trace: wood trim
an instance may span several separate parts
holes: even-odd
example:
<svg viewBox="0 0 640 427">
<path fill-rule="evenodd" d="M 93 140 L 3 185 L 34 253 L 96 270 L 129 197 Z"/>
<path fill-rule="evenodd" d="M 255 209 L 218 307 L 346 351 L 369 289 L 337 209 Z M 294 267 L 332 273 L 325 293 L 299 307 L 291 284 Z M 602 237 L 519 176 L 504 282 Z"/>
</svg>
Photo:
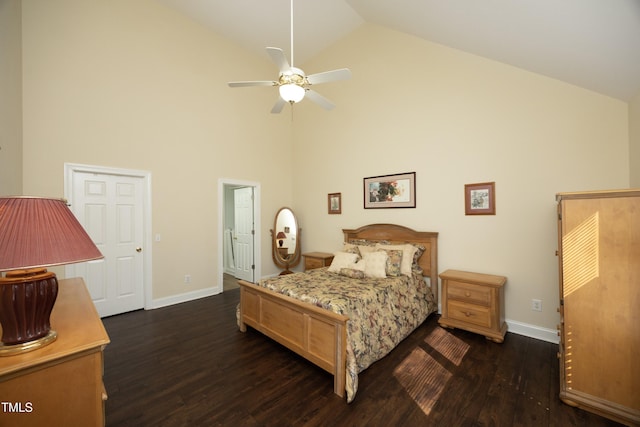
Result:
<svg viewBox="0 0 640 427">
<path fill-rule="evenodd" d="M 572 192 L 564 192 L 556 194 L 556 201 L 559 202 L 562 200 L 573 199 L 585 199 L 602 198 L 625 197 L 640 197 L 640 189 L 635 189 L 630 189 L 610 190 L 594 191 Z"/>
<path fill-rule="evenodd" d="M 250 326 L 283 345 L 330 373 L 334 376 L 334 393 L 344 398 L 346 375 L 346 325 L 348 317 L 308 304 L 240 279 L 240 308 L 241 318 L 240 331 L 245 332 L 246 326 Z"/>
</svg>

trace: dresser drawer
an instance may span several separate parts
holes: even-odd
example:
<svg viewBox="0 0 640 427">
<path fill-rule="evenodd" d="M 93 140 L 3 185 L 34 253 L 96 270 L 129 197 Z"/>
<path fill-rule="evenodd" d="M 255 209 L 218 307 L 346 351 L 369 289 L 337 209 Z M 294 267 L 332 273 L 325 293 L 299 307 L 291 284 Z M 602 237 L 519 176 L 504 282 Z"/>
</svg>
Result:
<svg viewBox="0 0 640 427">
<path fill-rule="evenodd" d="M 489 308 L 491 301 L 491 289 L 486 287 L 451 280 L 448 282 L 447 293 L 448 299 L 453 299 L 463 301 L 468 303 L 481 305 Z"/>
<path fill-rule="evenodd" d="M 485 307 L 454 300 L 449 300 L 447 306 L 449 318 L 488 328 L 492 326 L 491 321 L 491 315 L 489 307 Z"/>
</svg>

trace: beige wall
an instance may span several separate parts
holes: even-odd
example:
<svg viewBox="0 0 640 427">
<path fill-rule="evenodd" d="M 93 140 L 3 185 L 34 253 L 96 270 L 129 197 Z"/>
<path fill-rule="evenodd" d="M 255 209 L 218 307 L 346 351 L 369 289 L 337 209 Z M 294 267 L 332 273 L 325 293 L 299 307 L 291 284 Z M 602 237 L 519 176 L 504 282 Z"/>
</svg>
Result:
<svg viewBox="0 0 640 427">
<path fill-rule="evenodd" d="M 630 187 L 640 188 L 640 92 L 630 101 L 629 108 L 629 120 L 630 122 L 629 129 L 630 137 L 629 135 L 630 147 L 629 153 L 630 165 Z"/>
<path fill-rule="evenodd" d="M 267 57 L 259 58 L 150 0 L 95 2 L 81 0 L 23 1 L 24 157 L 24 193 L 59 196 L 63 194 L 63 163 L 68 162 L 147 170 L 152 173 L 153 232 L 163 236 L 153 247 L 153 296 L 157 299 L 213 286 L 217 275 L 217 181 L 223 178 L 260 182 L 262 191 L 262 274 L 267 275 L 277 271 L 270 261 L 269 229 L 278 206 L 291 206 L 299 216 L 304 250 L 334 251 L 340 247 L 341 229 L 379 222 L 400 223 L 416 229 L 440 232 L 440 271 L 452 268 L 507 275 L 507 317 L 512 321 L 551 330 L 557 322 L 557 278 L 555 196 L 556 192 L 627 187 L 630 179 L 628 104 L 538 75 L 371 25 L 364 26 L 303 67 L 309 73 L 342 67 L 352 68 L 353 80 L 318 87 L 318 91 L 336 102 L 337 108 L 329 113 L 306 101 L 280 116 L 268 114 L 276 94 L 269 88 L 229 89 L 225 82 L 273 75 L 274 69 Z M 417 209 L 363 210 L 362 177 L 410 171 L 417 172 Z M 497 216 L 465 217 L 464 183 L 496 181 Z M 327 193 L 342 192 L 343 215 L 327 215 Z M 530 311 L 531 298 L 543 300 L 543 313 Z M 193 275 L 190 287 L 181 282 L 185 273 Z"/>
<path fill-rule="evenodd" d="M 22 89 L 21 64 L 21 0 L 0 0 L 0 195 L 22 195 L 22 102 L 21 93 Z"/>
<path fill-rule="evenodd" d="M 329 114 L 311 104 L 300 107 L 294 121 L 296 167 L 293 203 L 304 231 L 303 250 L 334 251 L 340 247 L 342 229 L 373 223 L 395 222 L 419 230 L 440 232 L 439 270 L 458 269 L 506 275 L 506 316 L 511 320 L 554 330 L 557 322 L 558 280 L 555 194 L 559 192 L 627 187 L 629 174 L 627 104 L 561 82 L 372 25 L 365 25 L 304 68 L 307 73 L 348 66 L 354 74 L 350 81 L 318 87 L 318 91 L 338 104 Z M 363 177 L 413 171 L 417 174 L 417 209 L 363 210 Z M 464 216 L 464 184 L 496 181 L 496 216 Z M 326 196 L 335 192 L 342 192 L 342 215 L 327 215 Z M 532 298 L 543 300 L 543 313 L 530 311 L 530 302 Z"/>
<path fill-rule="evenodd" d="M 161 234 L 162 240 L 153 245 L 153 298 L 158 299 L 218 285 L 218 179 L 223 178 L 261 183 L 262 193 L 262 221 L 265 237 L 279 206 L 291 203 L 292 190 L 289 170 L 273 167 L 282 161 L 291 162 L 289 130 L 291 121 L 287 115 L 275 116 L 268 114 L 276 95 L 269 90 L 229 89 L 225 83 L 230 80 L 251 79 L 274 71 L 268 57 L 258 58 L 152 0 L 116 0 L 104 1 L 64 0 L 50 1 L 24 0 L 23 4 L 24 154 L 24 189 L 27 194 L 63 197 L 63 166 L 65 162 L 151 171 L 153 232 Z M 277 272 L 271 261 L 269 240 L 262 241 L 262 274 Z M 184 274 L 191 274 L 191 285 L 183 284 Z"/>
</svg>

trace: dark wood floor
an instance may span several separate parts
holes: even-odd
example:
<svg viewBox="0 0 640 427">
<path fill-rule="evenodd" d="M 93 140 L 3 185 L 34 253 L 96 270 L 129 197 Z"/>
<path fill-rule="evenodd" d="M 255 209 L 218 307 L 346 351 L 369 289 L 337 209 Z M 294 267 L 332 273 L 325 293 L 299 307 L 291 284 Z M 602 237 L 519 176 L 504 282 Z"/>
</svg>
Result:
<svg viewBox="0 0 640 427">
<path fill-rule="evenodd" d="M 103 319 L 112 342 L 105 350 L 105 384 L 109 398 L 106 403 L 107 426 L 437 426 L 619 426 L 614 422 L 563 404 L 558 399 L 558 367 L 556 345 L 509 333 L 503 344 L 495 344 L 477 335 L 458 330 L 448 331 L 437 326 L 437 317 L 433 315 L 389 355 L 360 374 L 359 392 L 351 404 L 333 394 L 333 377 L 250 328 L 247 333 L 238 332 L 234 310 L 240 297 L 237 288 L 216 296 L 151 311 L 139 311 Z"/>
</svg>

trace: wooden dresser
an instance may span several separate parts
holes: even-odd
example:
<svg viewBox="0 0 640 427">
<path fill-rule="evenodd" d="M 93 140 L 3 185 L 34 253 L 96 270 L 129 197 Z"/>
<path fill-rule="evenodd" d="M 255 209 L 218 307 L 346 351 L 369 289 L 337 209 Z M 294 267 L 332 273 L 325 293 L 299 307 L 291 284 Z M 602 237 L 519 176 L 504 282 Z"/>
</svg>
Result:
<svg viewBox="0 0 640 427">
<path fill-rule="evenodd" d="M 0 400 L 4 402 L 0 408 L 0 426 L 105 426 L 104 405 L 107 396 L 103 383 L 103 350 L 110 341 L 82 279 L 81 278 L 60 280 L 58 297 L 51 315 L 51 328 L 59 333 L 56 341 L 38 350 L 17 355 L 0 357 Z"/>
<path fill-rule="evenodd" d="M 304 267 L 305 271 L 309 270 L 323 267 L 330 266 L 333 259 L 334 255 L 330 253 L 320 252 L 309 252 L 301 255 L 304 257 Z"/>
<path fill-rule="evenodd" d="M 452 328 L 458 328 L 481 334 L 498 343 L 502 343 L 507 331 L 507 325 L 504 320 L 504 295 L 503 288 L 507 279 L 503 276 L 492 275 L 453 270 L 447 270 L 438 276 L 442 279 L 442 315 L 438 321 L 441 326 Z"/>
<path fill-rule="evenodd" d="M 629 425 L 640 425 L 640 189 L 618 191 L 569 193 L 557 194 L 558 207 L 560 323 L 559 328 L 560 397 L 564 402 Z"/>
</svg>

